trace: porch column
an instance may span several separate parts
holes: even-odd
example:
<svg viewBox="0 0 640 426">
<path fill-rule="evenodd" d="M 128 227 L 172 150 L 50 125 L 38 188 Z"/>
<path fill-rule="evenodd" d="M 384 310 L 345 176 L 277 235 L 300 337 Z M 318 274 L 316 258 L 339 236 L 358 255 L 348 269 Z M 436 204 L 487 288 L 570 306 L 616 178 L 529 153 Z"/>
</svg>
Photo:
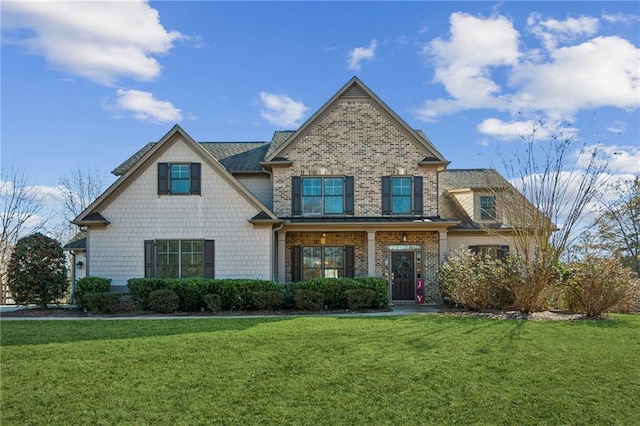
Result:
<svg viewBox="0 0 640 426">
<path fill-rule="evenodd" d="M 368 276 L 372 277 L 376 276 L 376 272 L 375 265 L 376 267 L 375 241 L 375 231 L 367 231 L 368 237 L 368 243 L 367 247 L 368 257 Z"/>
<path fill-rule="evenodd" d="M 277 231 L 278 239 L 277 266 L 277 281 L 280 283 L 285 283 L 286 275 L 285 256 L 286 258 L 286 231 Z"/>
<path fill-rule="evenodd" d="M 446 230 L 441 230 L 439 233 L 439 247 L 440 263 L 443 263 L 445 260 L 446 254 L 448 250 L 448 244 L 447 235 L 448 235 Z"/>
</svg>

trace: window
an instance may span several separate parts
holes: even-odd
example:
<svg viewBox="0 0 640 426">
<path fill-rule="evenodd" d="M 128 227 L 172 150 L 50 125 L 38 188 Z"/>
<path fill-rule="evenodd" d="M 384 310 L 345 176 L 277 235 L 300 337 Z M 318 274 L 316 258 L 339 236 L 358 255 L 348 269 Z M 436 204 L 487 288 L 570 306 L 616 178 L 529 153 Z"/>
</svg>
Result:
<svg viewBox="0 0 640 426">
<path fill-rule="evenodd" d="M 509 246 L 491 245 L 479 245 L 475 246 L 469 246 L 469 250 L 473 253 L 477 255 L 482 259 L 489 258 L 501 260 L 505 260 L 509 253 Z"/>
<path fill-rule="evenodd" d="M 207 277 L 213 278 L 214 274 L 213 266 L 214 264 L 214 240 L 147 240 L 145 243 L 145 277 L 172 278 Z"/>
<path fill-rule="evenodd" d="M 158 194 L 184 195 L 201 193 L 201 163 L 158 163 Z"/>
<path fill-rule="evenodd" d="M 483 220 L 494 220 L 497 218 L 496 213 L 496 208 L 495 197 L 491 196 L 480 196 L 480 218 Z"/>
<path fill-rule="evenodd" d="M 330 278 L 353 277 L 355 272 L 354 263 L 354 246 L 294 246 L 292 249 L 292 281 L 308 281 L 317 278 Z"/>
<path fill-rule="evenodd" d="M 292 214 L 297 215 L 307 215 L 309 216 L 353 214 L 353 176 L 347 176 L 343 177 L 292 177 Z"/>
<path fill-rule="evenodd" d="M 422 176 L 417 176 L 409 177 L 403 176 L 399 177 L 395 176 L 386 176 L 382 178 L 382 215 L 422 215 L 423 211 L 423 180 Z"/>
</svg>

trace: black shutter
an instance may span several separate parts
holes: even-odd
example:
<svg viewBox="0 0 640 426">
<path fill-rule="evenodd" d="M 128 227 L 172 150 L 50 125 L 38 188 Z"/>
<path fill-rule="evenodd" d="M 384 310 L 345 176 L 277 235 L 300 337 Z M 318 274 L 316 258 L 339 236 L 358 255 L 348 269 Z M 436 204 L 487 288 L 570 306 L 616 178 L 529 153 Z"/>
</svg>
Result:
<svg viewBox="0 0 640 426">
<path fill-rule="evenodd" d="M 169 163 L 158 163 L 158 194 L 169 194 Z"/>
<path fill-rule="evenodd" d="M 292 215 L 302 215 L 301 198 L 301 178 L 297 176 L 293 176 L 292 179 Z"/>
<path fill-rule="evenodd" d="M 348 215 L 354 215 L 354 176 L 345 176 L 345 186 L 344 190 L 345 196 L 344 203 L 344 213 Z"/>
<path fill-rule="evenodd" d="M 391 177 L 387 176 L 382 176 L 382 187 L 381 191 L 382 199 L 382 215 L 389 215 L 392 213 L 391 210 Z"/>
<path fill-rule="evenodd" d="M 201 163 L 190 163 L 190 194 L 201 195 Z"/>
<path fill-rule="evenodd" d="M 355 246 L 345 246 L 345 278 L 355 278 Z"/>
<path fill-rule="evenodd" d="M 301 246 L 292 246 L 291 251 L 292 249 L 291 256 L 291 282 L 298 282 L 302 281 L 301 270 Z"/>
<path fill-rule="evenodd" d="M 413 215 L 423 215 L 423 176 L 413 176 Z"/>
<path fill-rule="evenodd" d="M 498 259 L 501 260 L 506 260 L 509 254 L 509 246 L 500 246 L 498 254 Z"/>
<path fill-rule="evenodd" d="M 204 240 L 204 278 L 215 278 L 215 240 Z"/>
<path fill-rule="evenodd" d="M 151 278 L 155 277 L 155 244 L 154 240 L 144 240 L 144 278 Z"/>
</svg>

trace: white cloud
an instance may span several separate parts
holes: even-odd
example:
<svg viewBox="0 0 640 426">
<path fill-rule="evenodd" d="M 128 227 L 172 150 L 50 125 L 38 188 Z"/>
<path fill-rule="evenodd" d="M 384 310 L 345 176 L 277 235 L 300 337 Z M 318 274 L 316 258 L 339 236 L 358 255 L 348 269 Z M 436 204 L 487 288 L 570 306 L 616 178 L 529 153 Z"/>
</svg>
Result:
<svg viewBox="0 0 640 426">
<path fill-rule="evenodd" d="M 524 137 L 528 137 L 535 132 L 536 137 L 545 138 L 551 135 L 551 132 L 547 129 L 538 125 L 538 123 L 531 120 L 519 121 L 512 121 L 506 122 L 496 118 L 488 118 L 477 126 L 477 130 L 483 134 L 509 140 L 515 140 Z"/>
<path fill-rule="evenodd" d="M 377 42 L 374 38 L 368 47 L 357 47 L 353 49 L 349 52 L 348 69 L 352 70 L 357 72 L 361 70 L 361 63 L 366 60 L 367 61 L 372 61 L 375 57 L 375 51 L 377 47 Z"/>
<path fill-rule="evenodd" d="M 608 170 L 616 174 L 637 174 L 640 170 L 640 148 L 631 146 L 621 146 L 611 145 L 607 146 L 597 145 L 586 146 L 582 151 L 575 153 L 576 162 L 577 166 L 582 168 L 586 167 L 591 159 L 591 154 L 595 149 L 597 153 L 596 160 L 608 164 Z"/>
<path fill-rule="evenodd" d="M 450 15 L 450 32 L 447 39 L 437 38 L 423 46 L 423 51 L 434 65 L 434 82 L 442 84 L 450 97 L 427 100 L 415 113 L 420 120 L 431 121 L 443 116 L 471 109 L 492 109 L 509 113 L 513 116 L 517 113 L 523 118 L 522 123 L 488 118 L 477 127 L 487 135 L 504 136 L 519 130 L 533 119 L 541 118 L 551 122 L 558 122 L 562 119 L 571 120 L 580 110 L 610 107 L 632 110 L 640 107 L 640 49 L 628 40 L 614 36 L 596 36 L 600 22 L 595 18 L 583 16 L 564 20 L 548 19 L 536 14 L 529 16 L 529 29 L 544 43 L 544 49 L 524 45 L 518 32 L 508 18 L 496 15 L 488 18 L 476 17 L 461 12 Z"/>
<path fill-rule="evenodd" d="M 487 107 L 506 108 L 505 101 L 501 95 L 502 88 L 491 78 L 492 68 L 516 65 L 520 55 L 518 48 L 519 34 L 514 28 L 511 21 L 504 17 L 480 18 L 463 13 L 455 13 L 450 16 L 450 40 L 437 38 L 423 47 L 423 52 L 433 60 L 435 69 L 435 81 L 443 84 L 450 95 L 450 99 L 439 99 L 427 101 L 418 112 L 419 118 L 427 121 L 445 114 L 449 114 L 466 109 Z"/>
<path fill-rule="evenodd" d="M 62 71 L 89 79 L 100 84 L 113 85 L 118 78 L 127 77 L 142 81 L 152 81 L 160 75 L 161 67 L 153 55 L 166 54 L 173 46 L 173 42 L 185 38 L 180 32 L 166 30 L 159 22 L 159 13 L 144 1 L 102 1 L 98 2 L 80 1 L 63 2 L 51 1 L 21 1 L 3 2 L 3 41 L 23 45 L 33 53 L 44 56 L 52 66 Z"/>
<path fill-rule="evenodd" d="M 298 127 L 304 115 L 309 108 L 299 101 L 295 101 L 286 95 L 277 94 L 265 92 L 261 92 L 260 95 L 261 104 L 265 109 L 260 112 L 261 117 L 271 124 L 286 127 Z"/>
<path fill-rule="evenodd" d="M 613 13 L 603 12 L 601 18 L 606 22 L 614 24 L 619 23 L 623 23 L 629 25 L 640 21 L 640 15 L 634 14 L 624 14 L 619 12 Z"/>
<path fill-rule="evenodd" d="M 628 41 L 618 37 L 598 37 L 575 46 L 564 47 L 553 51 L 549 63 L 527 63 L 513 70 L 510 82 L 519 89 L 514 98 L 514 106 L 523 106 L 527 105 L 557 114 L 572 114 L 581 109 L 610 106 L 627 109 L 637 108 L 640 104 L 638 93 L 640 89 L 640 50 Z"/>
<path fill-rule="evenodd" d="M 118 113 L 123 112 L 130 113 L 136 120 L 145 121 L 161 124 L 181 121 L 183 118 L 181 110 L 173 106 L 172 102 L 166 101 L 162 101 L 155 98 L 152 93 L 130 89 L 131 90 L 117 89 L 117 98 L 115 102 L 105 101 L 102 103 L 104 108 Z"/>
<path fill-rule="evenodd" d="M 614 120 L 606 129 L 607 131 L 618 134 L 624 133 L 627 129 L 627 126 L 625 122 L 620 120 Z"/>
<path fill-rule="evenodd" d="M 541 40 L 546 49 L 550 51 L 555 50 L 558 44 L 574 41 L 578 36 L 590 36 L 596 33 L 599 26 L 599 22 L 597 18 L 582 16 L 578 18 L 569 18 L 563 21 L 552 19 L 543 19 L 541 15 L 537 13 L 533 13 L 529 17 L 527 21 L 530 31 Z"/>
</svg>

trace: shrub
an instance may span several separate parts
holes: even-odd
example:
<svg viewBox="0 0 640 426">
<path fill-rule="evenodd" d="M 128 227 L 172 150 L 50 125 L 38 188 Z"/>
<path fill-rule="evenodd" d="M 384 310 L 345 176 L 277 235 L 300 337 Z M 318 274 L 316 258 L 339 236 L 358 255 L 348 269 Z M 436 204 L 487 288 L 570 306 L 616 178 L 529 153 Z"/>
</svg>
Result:
<svg viewBox="0 0 640 426">
<path fill-rule="evenodd" d="M 68 286 L 66 271 L 66 259 L 63 253 L 60 243 L 53 239 L 39 233 L 34 233 L 18 240 L 11 254 L 7 267 L 8 283 L 9 289 L 15 302 L 20 305 L 35 304 L 45 310 L 49 303 L 58 301 L 64 296 Z"/>
<path fill-rule="evenodd" d="M 530 264 L 526 265 L 515 257 L 509 256 L 513 263 L 511 278 L 509 284 L 509 288 L 513 296 L 513 307 L 522 313 L 527 314 L 540 309 L 544 306 L 547 296 L 553 289 L 561 279 L 561 277 L 556 268 L 549 260 L 542 257 L 534 259 Z"/>
<path fill-rule="evenodd" d="M 167 289 L 168 281 L 163 279 L 155 278 L 135 278 L 127 280 L 127 287 L 135 306 L 140 309 L 149 309 L 149 296 L 152 291 L 163 289 Z"/>
<path fill-rule="evenodd" d="M 257 309 L 262 310 L 267 310 L 271 311 L 279 309 L 282 305 L 284 300 L 284 294 L 280 291 L 258 291 L 253 293 L 253 302 Z"/>
<path fill-rule="evenodd" d="M 290 308 L 295 307 L 295 296 L 296 292 L 303 289 L 315 291 L 323 295 L 323 304 L 330 309 L 343 309 L 348 308 L 347 292 L 351 290 L 360 289 L 369 289 L 375 291 L 375 300 L 371 307 L 380 308 L 387 306 L 389 302 L 389 294 L 387 281 L 381 278 L 373 277 L 360 277 L 358 278 L 334 278 L 316 279 L 306 282 L 293 282 L 287 283 L 280 288 L 285 297 L 284 303 L 285 307 Z"/>
<path fill-rule="evenodd" d="M 495 259 L 483 259 L 467 250 L 459 250 L 452 253 L 441 267 L 438 273 L 438 278 L 445 298 L 454 304 L 473 310 L 494 309 L 502 309 L 512 301 L 512 294 L 509 287 L 513 281 L 518 279 L 519 270 L 519 264 L 514 257 L 503 262 Z"/>
<path fill-rule="evenodd" d="M 175 292 L 171 290 L 164 289 L 162 290 L 156 290 L 152 291 L 149 295 L 149 306 L 152 311 L 158 313 L 172 313 L 177 311 L 179 303 L 179 297 Z"/>
<path fill-rule="evenodd" d="M 371 307 L 380 309 L 388 306 L 389 302 L 389 288 L 387 280 L 377 277 L 358 277 L 353 279 L 357 282 L 358 288 L 364 288 L 373 290 L 375 293 L 375 298 L 374 303 Z"/>
<path fill-rule="evenodd" d="M 348 308 L 355 311 L 359 310 L 373 307 L 376 301 L 376 294 L 374 290 L 362 288 L 358 288 L 360 289 L 348 290 L 346 294 L 348 304 Z"/>
<path fill-rule="evenodd" d="M 206 306 L 209 311 L 215 312 L 219 312 L 221 308 L 221 300 L 220 295 L 216 294 L 206 294 L 203 298 Z"/>
<path fill-rule="evenodd" d="M 88 308 L 84 299 L 84 295 L 91 293 L 108 293 L 110 289 L 111 279 L 99 277 L 84 277 L 77 280 L 74 295 L 75 303 L 82 308 Z"/>
<path fill-rule="evenodd" d="M 632 308 L 640 296 L 640 286 L 632 270 L 622 265 L 619 260 L 611 258 L 601 258 L 589 256 L 583 261 L 571 264 L 572 273 L 565 286 L 564 298 L 565 304 L 569 310 L 583 312 L 589 317 L 598 317 L 606 312 L 614 310 L 619 311 L 625 311 Z"/>
<path fill-rule="evenodd" d="M 119 305 L 121 300 L 121 295 L 116 293 L 102 292 L 93 292 L 91 293 L 87 293 L 83 295 L 83 300 L 84 306 L 89 312 L 109 313 L 113 313 Z"/>
<path fill-rule="evenodd" d="M 324 296 L 320 293 L 312 290 L 305 289 L 301 289 L 296 291 L 294 296 L 295 306 L 299 309 L 307 311 L 314 311 L 321 310 L 323 307 Z"/>
</svg>

